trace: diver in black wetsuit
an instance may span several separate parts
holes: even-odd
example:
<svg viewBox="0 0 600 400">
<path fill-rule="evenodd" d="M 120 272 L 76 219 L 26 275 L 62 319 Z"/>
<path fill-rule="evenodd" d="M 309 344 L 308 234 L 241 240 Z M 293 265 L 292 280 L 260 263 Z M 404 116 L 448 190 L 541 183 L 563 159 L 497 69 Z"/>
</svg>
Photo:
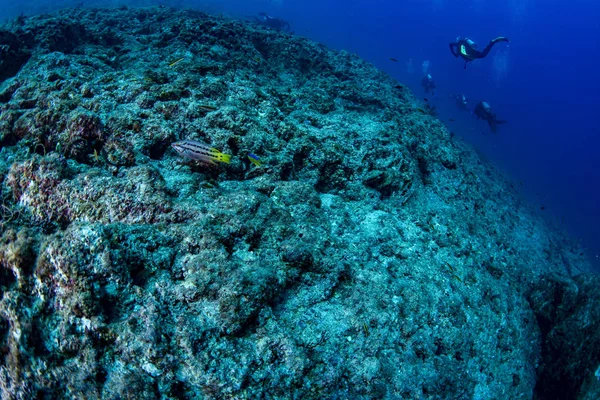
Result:
<svg viewBox="0 0 600 400">
<path fill-rule="evenodd" d="M 456 94 L 454 95 L 450 95 L 450 98 L 454 99 L 456 104 L 457 108 L 464 111 L 468 111 L 468 101 L 467 97 L 463 94 Z"/>
<path fill-rule="evenodd" d="M 486 57 L 494 45 L 499 42 L 509 42 L 509 39 L 505 37 L 498 37 L 490 41 L 483 51 L 477 50 L 477 44 L 469 38 L 462 38 L 458 37 L 456 41 L 449 44 L 450 50 L 455 57 L 459 57 L 459 56 L 465 60 L 465 64 L 464 68 L 466 69 L 467 63 L 472 61 L 476 59 L 480 59 Z"/>
<path fill-rule="evenodd" d="M 258 17 L 252 17 L 262 25 L 280 31 L 286 31 L 290 32 L 291 28 L 290 24 L 286 21 L 280 18 L 272 17 L 265 13 L 263 12 L 258 14 Z"/>
<path fill-rule="evenodd" d="M 426 93 L 434 92 L 436 85 L 434 80 L 431 74 L 427 73 L 422 79 L 421 84 L 424 89 Z"/>
<path fill-rule="evenodd" d="M 497 133 L 497 125 L 508 123 L 504 120 L 498 120 L 496 114 L 492 110 L 489 104 L 485 101 L 481 101 L 476 104 L 473 113 L 478 119 L 482 119 L 488 122 L 488 124 L 492 133 Z"/>
</svg>

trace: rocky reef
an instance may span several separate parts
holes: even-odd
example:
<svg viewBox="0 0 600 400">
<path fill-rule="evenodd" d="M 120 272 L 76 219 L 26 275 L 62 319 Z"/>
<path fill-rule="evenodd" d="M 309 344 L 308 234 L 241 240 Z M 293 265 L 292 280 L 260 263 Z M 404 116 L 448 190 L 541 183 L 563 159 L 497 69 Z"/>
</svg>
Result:
<svg viewBox="0 0 600 400">
<path fill-rule="evenodd" d="M 0 179 L 0 388 L 3 398 L 168 399 L 280 398 L 325 399 L 504 399 L 547 398 L 551 382 L 565 389 L 565 399 L 597 390 L 598 337 L 598 286 L 579 247 L 547 223 L 521 197 L 509 180 L 467 145 L 456 139 L 410 91 L 353 54 L 331 51 L 311 41 L 244 22 L 187 11 L 159 7 L 140 9 L 80 9 L 16 20 L 0 28 Z M 179 157 L 170 144 L 186 139 L 199 141 L 232 156 L 231 163 L 207 164 Z"/>
</svg>

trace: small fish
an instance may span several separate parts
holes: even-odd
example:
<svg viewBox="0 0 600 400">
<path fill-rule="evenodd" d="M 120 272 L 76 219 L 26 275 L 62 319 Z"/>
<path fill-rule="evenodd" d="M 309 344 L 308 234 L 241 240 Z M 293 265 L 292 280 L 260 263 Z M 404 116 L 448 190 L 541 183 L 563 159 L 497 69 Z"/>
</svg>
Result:
<svg viewBox="0 0 600 400">
<path fill-rule="evenodd" d="M 393 88 L 399 89 L 403 89 L 405 87 L 402 85 L 397 85 Z"/>
<path fill-rule="evenodd" d="M 199 108 L 204 111 L 209 112 L 218 110 L 216 109 L 218 108 L 208 105 L 200 105 Z"/>
<path fill-rule="evenodd" d="M 250 153 L 249 155 L 248 153 L 248 158 L 250 162 L 254 164 L 255 166 L 259 167 L 263 164 L 262 163 L 258 156 L 255 155 Z"/>
<path fill-rule="evenodd" d="M 394 62 L 398 62 L 398 60 L 394 58 L 389 58 L 390 60 Z"/>
<path fill-rule="evenodd" d="M 184 60 L 184 57 L 180 58 L 174 61 L 169 64 L 169 67 L 172 67 Z"/>
<path fill-rule="evenodd" d="M 541 211 L 543 211 L 547 208 L 546 207 L 542 205 L 540 208 Z"/>
<path fill-rule="evenodd" d="M 262 60 L 258 57 L 251 57 L 251 61 L 252 60 L 258 64 L 260 64 Z"/>
<path fill-rule="evenodd" d="M 183 157 L 216 165 L 215 161 L 222 162 L 229 164 L 231 157 L 230 155 L 222 153 L 218 150 L 200 142 L 192 140 L 185 140 L 172 143 L 172 148 Z"/>
<path fill-rule="evenodd" d="M 455 122 L 455 120 L 451 118 L 448 120 L 451 122 Z"/>
<path fill-rule="evenodd" d="M 426 98 L 424 98 L 422 99 L 426 102 L 428 102 L 430 101 Z"/>
<path fill-rule="evenodd" d="M 367 338 L 370 334 L 368 325 L 364 322 L 363 323 L 363 330 L 365 334 L 366 337 L 367 335 Z"/>
</svg>

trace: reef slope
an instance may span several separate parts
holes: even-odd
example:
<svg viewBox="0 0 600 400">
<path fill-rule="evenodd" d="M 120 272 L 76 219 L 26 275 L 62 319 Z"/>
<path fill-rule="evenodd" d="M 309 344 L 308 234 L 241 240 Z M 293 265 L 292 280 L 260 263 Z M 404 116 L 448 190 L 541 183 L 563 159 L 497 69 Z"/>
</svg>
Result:
<svg viewBox="0 0 600 400">
<path fill-rule="evenodd" d="M 3 398 L 190 398 L 515 399 L 532 397 L 548 324 L 540 327 L 536 312 L 546 312 L 546 296 L 557 296 L 541 284 L 549 275 L 563 283 L 589 267 L 579 249 L 521 201 L 516 189 L 496 169 L 450 133 L 408 90 L 353 54 L 331 51 L 311 41 L 238 21 L 165 8 L 125 9 L 66 10 L 54 15 L 18 19 L 0 30 L 2 71 L 0 89 L 0 172 L 2 189 L 0 255 L 0 388 Z M 233 156 L 231 164 L 206 165 L 180 158 L 170 145 L 181 139 L 199 140 Z M 249 153 L 262 159 L 260 168 L 248 160 Z"/>
</svg>

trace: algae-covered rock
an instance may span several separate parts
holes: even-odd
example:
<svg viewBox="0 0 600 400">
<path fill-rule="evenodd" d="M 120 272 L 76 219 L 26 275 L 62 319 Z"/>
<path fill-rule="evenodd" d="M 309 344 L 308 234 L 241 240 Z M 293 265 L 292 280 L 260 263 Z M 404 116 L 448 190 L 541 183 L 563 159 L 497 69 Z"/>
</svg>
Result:
<svg viewBox="0 0 600 400">
<path fill-rule="evenodd" d="M 557 398 L 564 399 L 571 398 L 588 399 L 597 398 L 600 388 L 599 378 L 600 374 L 600 277 L 594 274 L 581 274 L 573 278 L 554 275 L 547 276 L 536 285 L 529 297 L 529 301 L 535 313 L 543 337 L 541 358 L 538 370 L 539 379 L 536 387 L 539 398 Z"/>
<path fill-rule="evenodd" d="M 1 35 L 12 53 L 23 55 L 0 84 L 0 389 L 3 398 L 130 398 L 465 399 L 515 399 L 543 395 L 535 380 L 548 378 L 558 361 L 548 357 L 548 346 L 570 351 L 558 334 L 585 323 L 560 314 L 561 305 L 544 306 L 563 291 L 565 308 L 584 311 L 571 287 L 585 287 L 590 298 L 599 296 L 576 275 L 590 268 L 576 245 L 538 216 L 494 167 L 457 139 L 402 86 L 353 54 L 331 51 L 311 41 L 252 24 L 196 12 L 159 7 L 143 9 L 80 9 L 24 19 L 1 28 Z M 184 139 L 202 143 L 205 154 L 230 154 L 230 162 L 204 163 L 180 156 L 170 145 Z M 588 379 L 573 379 L 574 369 L 561 373 L 571 392 L 590 393 L 592 358 L 579 360 Z M 542 284 L 547 276 L 558 277 L 550 289 Z"/>
</svg>

